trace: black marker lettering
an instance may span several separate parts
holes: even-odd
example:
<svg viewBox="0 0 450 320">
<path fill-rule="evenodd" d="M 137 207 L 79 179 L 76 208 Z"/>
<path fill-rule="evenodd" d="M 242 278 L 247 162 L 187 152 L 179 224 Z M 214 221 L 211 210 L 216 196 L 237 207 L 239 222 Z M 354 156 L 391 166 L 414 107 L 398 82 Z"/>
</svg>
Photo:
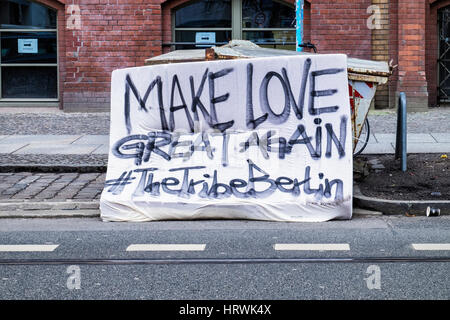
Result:
<svg viewBox="0 0 450 320">
<path fill-rule="evenodd" d="M 175 74 L 172 79 L 172 84 L 170 104 L 170 113 L 169 128 L 172 133 L 175 129 L 175 124 L 174 113 L 180 109 L 184 109 L 186 117 L 190 130 L 190 132 L 194 132 L 194 124 L 189 112 L 187 105 L 184 98 L 178 78 L 176 74 Z M 175 87 L 176 89 L 177 87 L 179 97 L 180 97 L 182 103 L 178 106 L 174 106 Z"/>
<path fill-rule="evenodd" d="M 174 190 L 167 188 L 170 186 L 177 186 L 180 182 L 177 178 L 173 177 L 167 177 L 169 178 L 164 178 L 161 183 L 162 190 L 167 193 L 170 194 L 180 195 L 180 190 Z"/>
<path fill-rule="evenodd" d="M 126 145 L 126 143 L 133 140 L 147 140 L 148 137 L 145 135 L 131 135 L 120 139 L 113 145 L 111 149 L 114 156 L 118 158 L 123 159 L 134 158 L 136 166 L 142 164 L 142 159 L 145 146 L 143 142 L 134 143 Z M 124 153 L 119 149 L 128 150 L 136 150 L 136 153 Z"/>
<path fill-rule="evenodd" d="M 130 134 L 132 130 L 130 115 L 130 90 L 132 91 L 139 104 L 141 110 L 148 111 L 146 107 L 146 102 L 153 88 L 157 85 L 158 93 L 157 92 L 160 112 L 161 124 L 161 130 L 168 130 L 167 121 L 165 117 L 163 102 L 162 93 L 162 84 L 161 77 L 156 77 L 156 79 L 151 82 L 145 93 L 143 98 L 141 98 L 140 94 L 129 75 L 126 75 L 125 86 L 125 92 L 124 101 L 125 99 L 124 108 L 124 116 L 127 133 Z"/>
<path fill-rule="evenodd" d="M 199 120 L 198 112 L 197 109 L 197 105 L 200 110 L 201 111 L 204 118 L 210 127 L 212 127 L 212 121 L 210 115 L 201 101 L 200 97 L 203 91 L 204 85 L 208 75 L 208 69 L 206 69 L 204 74 L 203 75 L 200 85 L 196 93 L 196 90 L 195 92 L 194 80 L 193 76 L 190 76 L 190 83 L 192 99 L 191 110 L 193 112 L 194 116 L 194 120 L 198 122 Z"/>
<path fill-rule="evenodd" d="M 203 166 L 190 166 L 192 167 L 188 167 L 174 168 L 170 169 L 169 172 L 184 171 L 183 176 L 183 180 L 182 185 L 180 190 L 178 190 L 178 196 L 184 198 L 189 198 L 189 194 L 194 194 L 195 190 L 193 189 L 195 185 L 204 181 L 205 180 L 198 181 L 194 183 L 193 180 L 189 180 L 189 170 L 201 169 L 205 169 L 207 167 Z"/>
<path fill-rule="evenodd" d="M 229 93 L 216 97 L 215 94 L 215 80 L 221 77 L 225 76 L 230 73 L 235 69 L 232 68 L 227 68 L 219 71 L 215 73 L 209 72 L 208 76 L 209 82 L 210 107 L 210 116 L 212 128 L 217 129 L 221 132 L 223 132 L 234 125 L 234 120 L 229 121 L 227 122 L 219 123 L 217 116 L 216 108 L 216 104 L 226 101 L 229 97 Z"/>
<path fill-rule="evenodd" d="M 156 168 L 147 168 L 143 169 L 135 169 L 134 172 L 142 173 L 138 184 L 134 192 L 133 191 L 133 196 L 139 197 L 144 195 L 144 190 L 145 188 L 148 184 L 147 177 L 147 173 L 152 171 L 159 170 Z"/>
<path fill-rule="evenodd" d="M 298 125 L 297 129 L 292 136 L 289 141 L 289 146 L 287 147 L 288 151 L 288 153 L 290 153 L 293 145 L 298 144 L 305 144 L 311 156 L 314 160 L 320 159 L 321 155 L 322 154 L 317 152 L 321 152 L 321 136 L 316 137 L 316 148 L 315 150 L 311 143 L 312 137 L 308 137 L 306 133 L 305 127 L 302 125 Z M 302 139 L 297 139 L 302 135 Z"/>
<path fill-rule="evenodd" d="M 310 99 L 308 111 L 309 111 L 310 115 L 319 115 L 323 113 L 329 113 L 336 112 L 339 108 L 339 106 L 333 106 L 320 108 L 316 109 L 314 105 L 315 105 L 315 98 L 318 97 L 330 96 L 335 94 L 339 90 L 335 89 L 331 89 L 316 91 L 316 86 L 315 82 L 317 77 L 325 75 L 331 75 L 339 73 L 344 71 L 344 69 L 325 69 L 311 72 L 310 77 L 310 84 L 311 88 L 310 95 Z"/>
<path fill-rule="evenodd" d="M 340 130 L 340 135 L 339 139 L 338 139 L 333 130 L 333 129 L 332 125 L 328 123 L 326 124 L 325 125 L 327 132 L 327 145 L 326 152 L 325 156 L 330 159 L 332 155 L 331 150 L 332 146 L 331 142 L 332 140 L 338 150 L 339 156 L 339 158 L 343 158 L 345 155 L 346 129 L 347 131 L 347 119 L 346 115 L 341 117 Z"/>
<path fill-rule="evenodd" d="M 287 86 L 282 76 L 275 72 L 271 71 L 266 74 L 261 83 L 260 90 L 260 102 L 261 108 L 263 112 L 269 115 L 268 118 L 269 122 L 275 124 L 279 124 L 284 123 L 288 119 L 290 112 L 290 99 Z M 283 88 L 284 98 L 284 108 L 282 112 L 278 114 L 273 111 L 270 105 L 268 95 L 268 87 L 270 80 L 275 76 L 279 80 Z"/>
<path fill-rule="evenodd" d="M 253 65 L 254 64 L 250 63 L 247 66 L 247 85 L 246 108 L 246 122 L 247 128 L 251 129 L 252 130 L 256 129 L 260 124 L 267 120 L 268 116 L 268 113 L 266 113 L 262 116 L 255 120 L 254 118 L 253 103 L 253 83 Z"/>
<path fill-rule="evenodd" d="M 211 188 L 208 193 L 209 198 L 219 199 L 231 197 L 231 188 L 226 184 L 217 182 L 217 170 L 214 170 L 213 180 Z M 221 192 L 219 192 L 219 188 L 221 188 L 224 190 Z"/>
<path fill-rule="evenodd" d="M 325 189 L 324 193 L 325 197 L 330 198 L 332 194 L 331 195 L 331 190 L 334 184 L 335 186 L 336 184 L 336 189 L 335 196 L 334 200 L 341 201 L 343 200 L 343 181 L 339 179 L 335 179 L 330 182 L 329 181 L 328 179 L 325 179 Z"/>
<path fill-rule="evenodd" d="M 157 131 L 159 132 L 148 132 L 148 142 L 145 147 L 143 160 L 146 162 L 148 161 L 153 151 L 156 154 L 169 161 L 172 158 L 168 154 L 160 149 L 160 147 L 171 144 L 171 137 L 172 135 L 168 132 L 163 132 Z"/>
<path fill-rule="evenodd" d="M 248 191 L 247 191 L 249 195 L 255 198 L 264 198 L 269 196 L 275 191 L 277 187 L 275 183 L 272 179 L 269 179 L 269 175 L 263 170 L 253 163 L 250 159 L 247 160 L 248 164 L 249 176 Z M 269 187 L 263 191 L 256 191 L 255 186 L 255 182 L 262 182 L 269 183 Z M 254 177 L 253 169 L 255 169 L 261 173 L 264 175 L 259 177 Z"/>
<path fill-rule="evenodd" d="M 301 84 L 299 93 L 298 104 L 295 100 L 287 73 L 286 69 L 284 67 L 282 70 L 283 77 L 288 89 L 290 101 L 290 103 L 293 108 L 294 112 L 296 116 L 299 120 L 303 119 L 303 114 L 306 88 L 309 71 L 311 67 L 312 62 L 310 58 L 305 60 L 302 76 Z"/>
</svg>

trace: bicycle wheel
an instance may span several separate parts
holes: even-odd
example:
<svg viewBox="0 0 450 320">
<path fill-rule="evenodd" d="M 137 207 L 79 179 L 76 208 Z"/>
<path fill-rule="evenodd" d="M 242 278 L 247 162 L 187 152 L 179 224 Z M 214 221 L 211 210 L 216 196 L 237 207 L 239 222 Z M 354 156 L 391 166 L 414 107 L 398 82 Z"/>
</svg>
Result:
<svg viewBox="0 0 450 320">
<path fill-rule="evenodd" d="M 361 129 L 361 133 L 359 139 L 354 137 L 355 140 L 358 140 L 356 147 L 353 153 L 354 156 L 359 156 L 367 146 L 370 136 L 370 127 L 369 123 L 368 118 L 366 118 Z"/>
</svg>

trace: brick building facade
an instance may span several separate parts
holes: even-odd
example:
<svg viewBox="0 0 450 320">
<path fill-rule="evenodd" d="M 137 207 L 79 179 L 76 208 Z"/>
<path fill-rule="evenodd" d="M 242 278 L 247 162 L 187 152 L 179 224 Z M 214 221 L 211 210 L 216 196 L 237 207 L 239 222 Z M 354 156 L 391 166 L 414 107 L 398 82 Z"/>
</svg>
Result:
<svg viewBox="0 0 450 320">
<path fill-rule="evenodd" d="M 109 110 L 110 76 L 113 69 L 144 65 L 144 60 L 175 48 L 174 42 L 192 41 L 195 28 L 209 36 L 213 30 L 215 42 L 238 37 L 253 39 L 266 37 L 268 31 L 276 41 L 293 41 L 291 26 L 284 22 L 294 10 L 294 0 L 203 0 L 205 6 L 211 6 L 214 1 L 226 6 L 220 12 L 224 14 L 230 12 L 229 22 L 199 26 L 180 13 L 189 14 L 189 6 L 196 1 L 189 0 L 69 0 L 0 0 L 0 33 L 2 44 L 0 105 L 49 104 L 56 105 L 68 112 L 92 112 Z M 402 91 L 407 93 L 409 111 L 422 111 L 447 101 L 447 78 L 446 53 L 447 39 L 450 35 L 446 22 L 446 7 L 450 8 L 450 0 L 305 0 L 304 27 L 304 41 L 315 44 L 319 53 L 341 52 L 357 58 L 390 61 L 397 66 L 387 85 L 378 89 L 375 108 L 395 107 L 397 94 Z M 15 46 L 20 37 L 29 39 L 29 50 L 34 50 L 33 37 L 43 42 L 54 41 L 53 50 L 49 49 L 45 53 L 47 58 L 42 58 L 39 51 L 34 52 L 38 59 L 21 65 L 24 54 L 11 55 L 9 46 Z M 243 9 L 256 3 L 261 8 L 266 1 L 283 15 L 274 26 L 252 25 L 255 21 L 264 24 L 264 14 L 258 13 L 253 21 L 248 20 Z M 39 88 L 45 81 L 49 95 L 37 98 L 20 92 L 17 79 L 19 73 L 23 83 L 36 87 L 36 93 L 43 94 Z M 44 25 L 41 11 L 36 19 L 31 17 L 29 3 L 49 10 L 46 17 L 49 26 Z M 52 69 L 57 73 L 56 80 L 51 81 Z M 260 33 L 257 28 L 270 28 Z M 183 19 L 187 21 L 185 25 L 178 23 Z M 176 45 L 179 50 L 184 45 Z M 35 73 L 34 78 L 26 78 Z"/>
</svg>

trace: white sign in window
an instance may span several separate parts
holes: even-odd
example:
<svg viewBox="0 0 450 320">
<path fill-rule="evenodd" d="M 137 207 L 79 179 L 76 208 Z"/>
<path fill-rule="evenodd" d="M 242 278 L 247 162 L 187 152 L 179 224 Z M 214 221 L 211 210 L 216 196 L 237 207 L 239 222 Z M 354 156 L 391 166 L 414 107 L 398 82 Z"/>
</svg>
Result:
<svg viewBox="0 0 450 320">
<path fill-rule="evenodd" d="M 196 39 L 197 47 L 209 47 L 209 46 L 216 41 L 215 32 L 196 32 Z M 209 44 L 209 45 L 201 45 L 202 43 Z"/>
<path fill-rule="evenodd" d="M 38 53 L 38 39 L 18 39 L 18 53 Z"/>
</svg>

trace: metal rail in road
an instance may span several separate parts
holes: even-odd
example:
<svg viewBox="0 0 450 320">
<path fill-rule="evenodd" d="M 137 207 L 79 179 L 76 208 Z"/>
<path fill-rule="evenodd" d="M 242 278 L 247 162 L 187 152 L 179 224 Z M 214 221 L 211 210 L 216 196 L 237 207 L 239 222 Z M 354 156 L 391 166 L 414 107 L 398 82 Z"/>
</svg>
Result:
<svg viewBox="0 0 450 320">
<path fill-rule="evenodd" d="M 435 263 L 433 262 L 443 263 L 450 262 L 450 257 L 353 257 L 340 257 L 334 258 L 330 257 L 328 258 L 229 258 L 217 259 L 213 258 L 189 259 L 184 258 L 176 259 L 84 259 L 0 259 L 0 265 L 92 265 L 171 265 L 194 264 L 280 264 L 319 263 Z"/>
</svg>

